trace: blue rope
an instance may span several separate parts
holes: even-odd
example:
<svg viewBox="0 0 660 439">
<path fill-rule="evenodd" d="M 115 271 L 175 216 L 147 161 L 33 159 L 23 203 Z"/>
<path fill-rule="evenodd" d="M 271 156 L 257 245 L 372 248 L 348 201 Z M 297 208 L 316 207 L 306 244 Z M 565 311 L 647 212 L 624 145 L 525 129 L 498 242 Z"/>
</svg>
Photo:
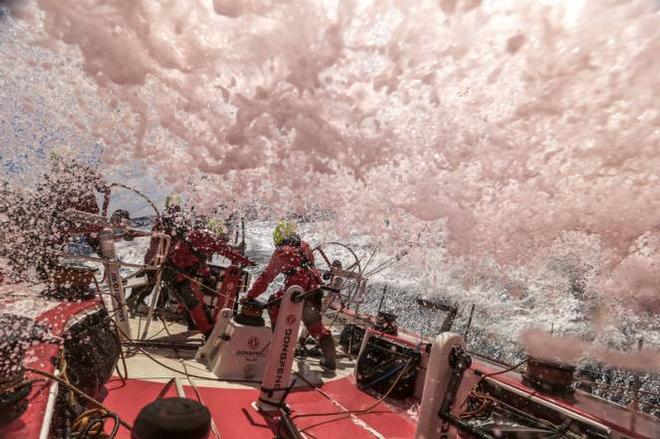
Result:
<svg viewBox="0 0 660 439">
<path fill-rule="evenodd" d="M 367 385 L 371 386 L 391 376 L 402 369 L 407 366 L 407 362 L 406 364 L 394 368 L 389 371 L 383 375 L 377 378 L 373 381 Z"/>
</svg>

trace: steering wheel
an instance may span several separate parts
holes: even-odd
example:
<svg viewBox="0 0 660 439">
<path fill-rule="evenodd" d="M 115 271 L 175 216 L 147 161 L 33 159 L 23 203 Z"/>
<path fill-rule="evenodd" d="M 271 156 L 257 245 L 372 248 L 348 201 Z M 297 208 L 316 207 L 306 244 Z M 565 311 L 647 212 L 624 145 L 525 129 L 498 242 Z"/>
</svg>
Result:
<svg viewBox="0 0 660 439">
<path fill-rule="evenodd" d="M 131 223 L 136 217 L 147 216 L 149 210 L 152 210 L 154 215 L 154 221 L 157 221 L 161 215 L 157 207 L 146 195 L 134 188 L 120 183 L 112 183 L 108 186 L 108 190 L 104 194 L 102 209 L 102 215 L 108 218 L 108 209 L 113 203 L 113 216 L 117 214 L 130 216 Z M 123 207 L 128 204 L 133 206 L 129 211 L 122 209 L 116 209 L 120 206 Z M 113 190 L 117 188 L 120 190 Z"/>
<path fill-rule="evenodd" d="M 319 244 L 313 250 L 320 255 L 320 259 L 324 262 L 318 268 L 322 275 L 324 282 L 324 286 L 331 287 L 338 277 L 343 279 L 342 286 L 338 287 L 341 298 L 350 300 L 354 295 L 362 279 L 362 265 L 361 260 L 352 248 L 339 242 L 332 241 Z"/>
<path fill-rule="evenodd" d="M 318 268 L 322 273 L 329 272 L 333 269 L 333 263 L 337 264 L 339 262 L 343 271 L 362 274 L 362 269 L 360 259 L 352 249 L 346 245 L 341 243 L 332 241 L 319 244 L 314 249 L 314 251 L 318 252 L 325 265 L 325 268 Z"/>
</svg>

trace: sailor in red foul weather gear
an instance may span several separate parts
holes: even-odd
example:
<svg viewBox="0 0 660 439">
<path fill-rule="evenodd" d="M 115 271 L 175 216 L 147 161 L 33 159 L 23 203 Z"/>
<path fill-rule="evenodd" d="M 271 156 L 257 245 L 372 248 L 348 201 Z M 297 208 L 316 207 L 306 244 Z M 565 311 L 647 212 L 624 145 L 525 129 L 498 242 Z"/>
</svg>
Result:
<svg viewBox="0 0 660 439">
<path fill-rule="evenodd" d="M 276 249 L 263 273 L 256 279 L 244 300 L 254 300 L 265 291 L 271 282 L 280 274 L 285 274 L 285 286 L 272 296 L 271 300 L 283 297 L 285 290 L 294 285 L 300 286 L 306 292 L 319 288 L 322 283 L 321 275 L 314 265 L 314 258 L 313 251 L 307 243 L 301 240 L 296 231 L 295 225 L 285 222 L 281 222 L 273 233 Z M 305 299 L 302 320 L 310 334 L 318 340 L 324 357 L 321 361 L 322 366 L 334 371 L 336 364 L 336 357 L 334 341 L 330 332 L 322 323 L 321 306 L 322 292 L 319 292 Z M 270 306 L 268 310 L 272 326 L 276 324 L 279 306 Z"/>
<path fill-rule="evenodd" d="M 101 194 L 107 199 L 110 193 L 110 188 L 104 181 L 97 171 L 68 157 L 51 154 L 51 170 L 43 176 L 37 187 L 32 201 L 35 205 L 31 217 L 33 222 L 29 228 L 38 232 L 40 244 L 40 252 L 32 251 L 35 255 L 35 264 L 40 275 L 47 278 L 49 272 L 59 265 L 59 260 L 66 252 L 66 247 L 70 240 L 79 235 L 84 237 L 87 243 L 93 248 L 96 253 L 100 253 L 100 243 L 96 229 L 92 230 L 85 224 L 79 224 L 68 220 L 65 215 L 67 208 L 98 215 L 100 211 L 97 201 L 97 193 Z"/>
<path fill-rule="evenodd" d="M 200 218 L 195 216 L 191 209 L 182 208 L 182 201 L 178 195 L 172 194 L 167 199 L 163 213 L 154 226 L 153 231 L 168 234 L 171 238 L 170 249 L 164 262 L 163 281 L 166 287 L 159 297 L 159 306 L 163 306 L 168 300 L 168 293 L 174 294 L 176 300 L 184 311 L 191 327 L 206 333 L 211 331 L 217 314 L 222 307 L 232 307 L 242 285 L 242 268 L 253 264 L 241 252 L 228 244 L 227 236 L 222 228 L 218 226 L 218 220 L 210 219 L 204 224 L 199 223 Z M 207 264 L 217 252 L 231 261 L 231 265 L 224 270 L 220 290 L 216 291 L 217 281 Z M 147 275 L 150 281 L 148 285 L 133 292 L 130 299 L 136 309 L 143 304 L 143 300 L 151 291 L 156 277 L 153 271 L 148 271 Z M 218 299 L 215 304 L 215 313 L 211 314 L 204 304 L 204 289 L 215 291 Z M 159 246 L 159 239 L 153 238 L 144 259 L 146 264 L 154 264 Z"/>
<path fill-rule="evenodd" d="M 224 238 L 206 229 L 194 229 L 174 239 L 171 246 L 164 275 L 165 282 L 173 286 L 174 293 L 181 304 L 185 307 L 197 329 L 206 334 L 212 330 L 214 322 L 214 318 L 204 306 L 204 296 L 200 282 L 209 279 L 212 274 L 206 262 L 215 254 L 219 254 L 230 260 L 233 266 L 243 267 L 253 264 L 250 260 L 229 246 Z"/>
</svg>

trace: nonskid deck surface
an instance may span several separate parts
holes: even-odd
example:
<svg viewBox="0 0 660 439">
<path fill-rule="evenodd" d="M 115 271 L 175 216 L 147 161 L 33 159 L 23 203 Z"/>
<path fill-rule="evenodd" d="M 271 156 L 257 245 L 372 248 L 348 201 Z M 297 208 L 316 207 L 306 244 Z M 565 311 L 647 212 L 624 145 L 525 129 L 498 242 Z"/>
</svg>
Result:
<svg viewBox="0 0 660 439">
<path fill-rule="evenodd" d="M 329 438 L 413 438 L 416 424 L 412 418 L 385 403 L 380 404 L 369 413 L 349 415 L 342 413 L 351 410 L 362 410 L 367 409 L 377 403 L 376 399 L 358 390 L 348 376 L 324 384 L 321 389 L 323 393 L 309 389 L 294 391 L 288 396 L 287 401 L 294 417 L 298 415 L 311 415 L 294 419 L 297 427 L 310 437 Z M 195 380 L 195 389 L 189 385 L 183 385 L 186 397 L 197 400 L 198 396 L 208 408 L 222 438 L 272 438 L 274 434 L 254 408 L 253 403 L 258 397 L 259 389 L 249 388 L 207 387 Z M 131 423 L 141 408 L 155 399 L 163 388 L 163 384 L 146 380 L 130 379 L 123 381 L 115 377 L 107 385 L 109 392 L 104 402 L 106 406 Z M 122 427 L 117 438 L 130 438 L 130 433 Z M 178 396 L 173 386 L 165 396 L 170 397 Z"/>
<path fill-rule="evenodd" d="M 128 423 L 133 423 L 140 409 L 158 397 L 167 382 L 175 377 L 182 386 L 186 397 L 200 401 L 209 408 L 221 438 L 272 438 L 274 434 L 253 406 L 259 395 L 259 383 L 236 383 L 219 380 L 201 364 L 193 360 L 195 350 L 137 346 L 125 341 L 127 380 L 115 374 L 106 385 L 108 393 L 103 403 Z M 322 371 L 316 358 L 307 358 L 304 362 L 297 359 L 294 363 L 294 390 L 286 397 L 296 425 L 309 438 L 410 438 L 414 436 L 415 422 L 409 414 L 359 390 L 352 377 L 355 364 L 354 360 L 340 353 L 336 374 L 330 377 Z M 168 329 L 173 336 L 153 336 L 162 331 L 162 323 L 152 325 L 147 337 L 150 341 L 161 342 L 175 338 L 186 338 L 192 342 L 199 342 L 199 336 L 185 330 L 184 326 L 177 323 L 169 323 Z M 144 322 L 134 318 L 130 322 L 134 333 Z M 117 438 L 130 438 L 130 432 L 122 427 Z M 171 397 L 177 396 L 176 387 L 172 386 L 164 396 Z M 364 413 L 346 414 L 350 411 L 364 411 Z M 123 373 L 123 367 L 120 359 L 119 370 Z"/>
</svg>

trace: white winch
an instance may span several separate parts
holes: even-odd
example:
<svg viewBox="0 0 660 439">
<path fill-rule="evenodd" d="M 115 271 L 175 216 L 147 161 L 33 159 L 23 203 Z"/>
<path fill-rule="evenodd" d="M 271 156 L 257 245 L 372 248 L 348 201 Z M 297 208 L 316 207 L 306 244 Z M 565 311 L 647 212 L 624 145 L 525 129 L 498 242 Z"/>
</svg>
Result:
<svg viewBox="0 0 660 439">
<path fill-rule="evenodd" d="M 242 319 L 240 313 L 235 319 L 230 308 L 224 308 L 219 314 L 213 330 L 204 346 L 199 349 L 195 357 L 197 361 L 203 363 L 219 378 L 237 380 L 261 380 L 272 336 L 272 330 L 262 324 L 256 324 L 252 321 Z"/>
</svg>

